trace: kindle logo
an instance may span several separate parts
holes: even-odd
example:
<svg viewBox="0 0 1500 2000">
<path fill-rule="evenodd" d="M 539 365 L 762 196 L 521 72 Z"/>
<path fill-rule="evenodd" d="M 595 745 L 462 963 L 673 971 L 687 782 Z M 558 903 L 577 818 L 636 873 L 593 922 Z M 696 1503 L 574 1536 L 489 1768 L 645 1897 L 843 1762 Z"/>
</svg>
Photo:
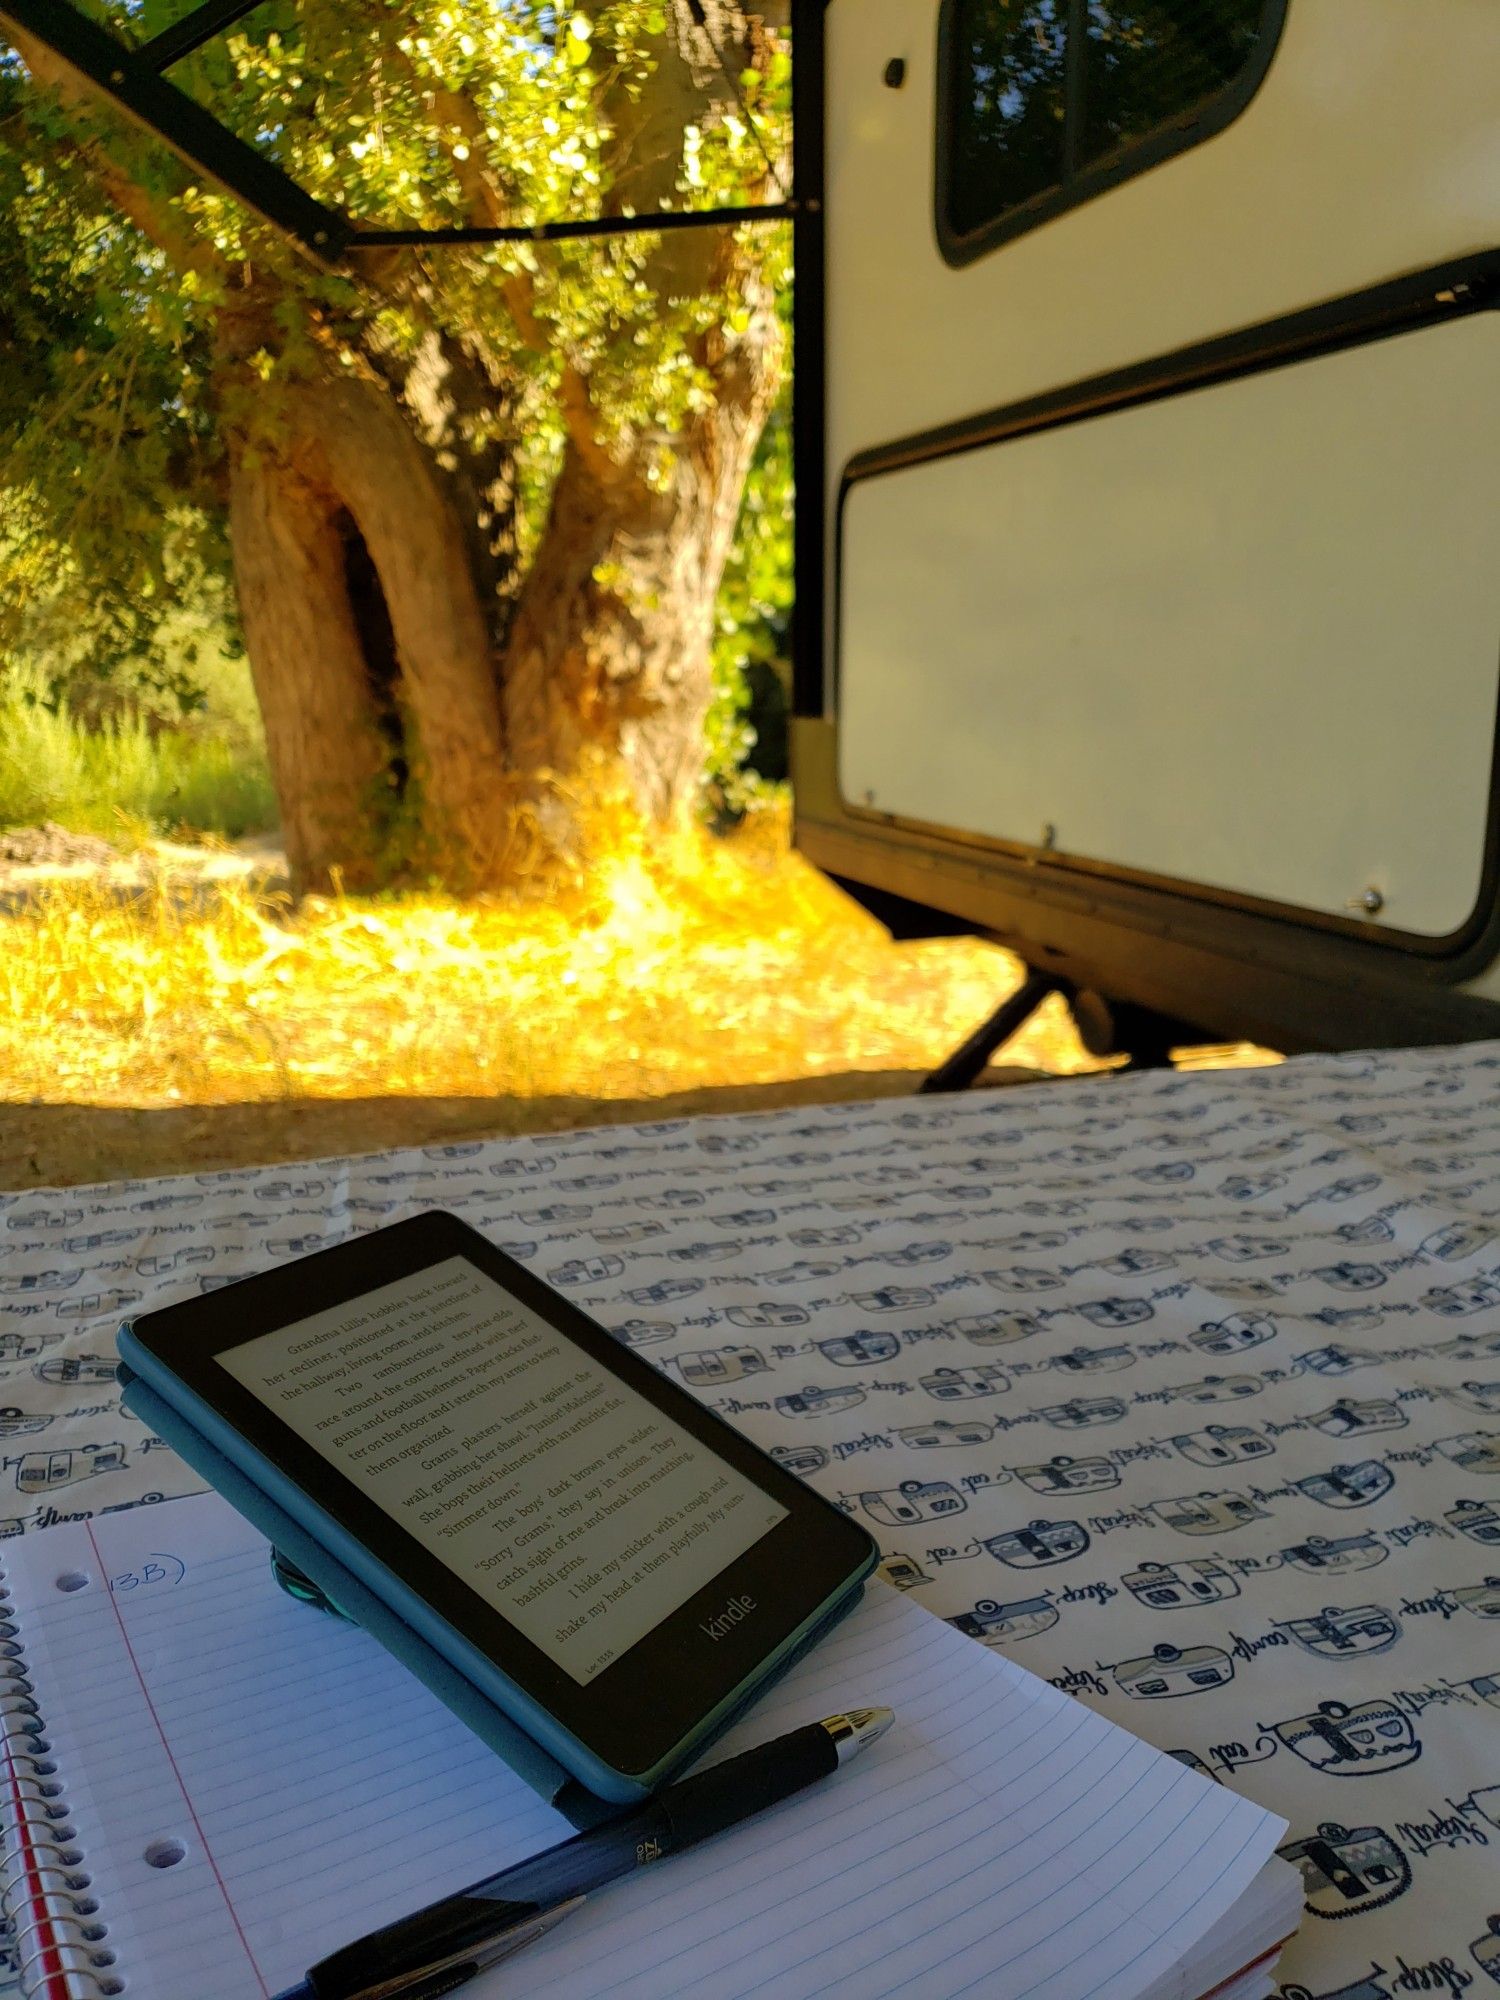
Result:
<svg viewBox="0 0 1500 2000">
<path fill-rule="evenodd" d="M 741 1623 L 750 1612 L 756 1608 L 756 1600 L 751 1595 L 743 1595 L 729 1599 L 723 1610 L 707 1622 L 700 1622 L 700 1629 L 712 1640 L 716 1642 Z"/>
</svg>

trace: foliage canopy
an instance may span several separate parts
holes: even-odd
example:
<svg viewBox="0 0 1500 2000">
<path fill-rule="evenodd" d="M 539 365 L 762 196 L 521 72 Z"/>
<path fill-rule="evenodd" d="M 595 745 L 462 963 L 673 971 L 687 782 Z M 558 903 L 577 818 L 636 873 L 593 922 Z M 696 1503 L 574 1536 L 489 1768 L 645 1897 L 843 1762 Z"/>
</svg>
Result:
<svg viewBox="0 0 1500 2000">
<path fill-rule="evenodd" d="M 162 624 L 187 602 L 232 619 L 224 486 L 226 428 L 276 444 L 284 389 L 315 379 L 331 359 L 410 379 L 434 343 L 468 354 L 503 392 L 462 409 L 463 449 L 505 451 L 514 464 L 521 560 L 536 543 L 567 434 L 570 399 L 582 393 L 603 446 L 631 451 L 653 481 L 669 481 L 676 437 L 713 390 L 699 357 L 710 326 L 732 341 L 751 321 L 750 300 L 701 285 L 686 240 L 648 236 L 487 249 L 384 253 L 345 275 L 319 274 L 217 190 L 195 183 L 171 156 L 87 103 L 39 92 L 16 56 L 0 52 L 0 650 L 44 658 L 59 684 L 129 673 L 186 707 L 196 690 Z M 381 226 L 436 226 L 473 220 L 477 201 L 495 222 L 760 198 L 786 145 L 790 84 L 786 54 L 731 79 L 739 105 L 726 111 L 724 77 L 705 82 L 703 117 L 669 133 L 648 111 L 668 7 L 631 0 L 566 9 L 516 0 L 273 0 L 173 70 L 173 79 L 320 197 Z M 790 489 L 784 426 L 776 425 L 758 459 L 757 489 L 733 555 L 715 657 L 726 685 L 746 653 L 766 649 L 756 605 L 788 596 Z M 139 43 L 188 12 L 187 0 L 88 0 L 87 12 Z M 781 227 L 757 230 L 758 278 L 786 286 L 789 245 Z M 732 691 L 715 708 L 722 755 L 737 742 Z M 615 143 L 629 111 L 633 153 Z"/>
</svg>

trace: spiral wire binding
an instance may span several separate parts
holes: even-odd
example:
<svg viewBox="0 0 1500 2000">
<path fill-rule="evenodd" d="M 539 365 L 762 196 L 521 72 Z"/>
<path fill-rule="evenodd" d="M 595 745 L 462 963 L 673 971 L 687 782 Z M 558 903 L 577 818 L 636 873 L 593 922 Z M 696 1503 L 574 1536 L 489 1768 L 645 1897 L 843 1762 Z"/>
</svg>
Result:
<svg viewBox="0 0 1500 2000">
<path fill-rule="evenodd" d="M 62 1785 L 48 1753 L 51 1747 L 30 1677 L 7 1578 L 0 1567 L 0 1748 L 4 1761 L 4 1852 L 0 1856 L 0 1916 L 11 1929 L 21 1991 L 28 2000 L 106 2000 L 125 1991 L 105 1941 L 109 1932 L 87 1892 L 91 1885 Z"/>
</svg>

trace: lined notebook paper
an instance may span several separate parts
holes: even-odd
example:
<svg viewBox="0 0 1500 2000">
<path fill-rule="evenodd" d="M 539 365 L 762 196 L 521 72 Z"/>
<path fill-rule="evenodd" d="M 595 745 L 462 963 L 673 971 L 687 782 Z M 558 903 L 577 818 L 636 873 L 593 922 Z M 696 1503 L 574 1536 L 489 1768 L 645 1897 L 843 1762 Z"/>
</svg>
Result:
<svg viewBox="0 0 1500 2000">
<path fill-rule="evenodd" d="M 727 1836 L 595 1898 L 539 1945 L 467 1989 L 478 2000 L 662 2000 L 663 1995 L 790 2000 L 960 2000 L 1125 2000 L 1188 1991 L 1183 1980 L 1226 1981 L 1292 1927 L 1267 1881 L 1293 1873 L 1270 1859 L 1283 1822 L 1204 1779 L 882 1586 L 723 1742 L 724 1754 L 856 1702 L 890 1704 L 898 1724 L 846 1772 Z M 3 1563 L 21 1657 L 50 1745 L 99 1938 L 80 1943 L 59 1878 L 31 1870 L 13 1822 L 8 1867 L 35 1891 L 24 1920 L 33 1984 L 49 2000 L 95 1995 L 118 1979 L 131 2000 L 268 2000 L 326 1951 L 572 1832 L 371 1639 L 286 1598 L 270 1580 L 265 1543 L 217 1496 L 207 1494 L 52 1528 L 6 1548 Z M 39 1819 L 24 1741 L 13 1737 L 6 1780 L 10 1819 Z"/>
</svg>

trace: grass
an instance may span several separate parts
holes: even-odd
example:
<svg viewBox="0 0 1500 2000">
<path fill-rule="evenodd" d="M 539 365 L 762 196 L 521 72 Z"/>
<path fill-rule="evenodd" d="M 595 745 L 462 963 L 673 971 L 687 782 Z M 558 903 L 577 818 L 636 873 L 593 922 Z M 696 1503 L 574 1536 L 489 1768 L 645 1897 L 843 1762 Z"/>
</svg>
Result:
<svg viewBox="0 0 1500 2000">
<path fill-rule="evenodd" d="M 226 705 L 171 729 L 155 729 L 143 715 L 127 710 L 89 727 L 65 710 L 50 710 L 41 699 L 45 685 L 41 676 L 18 666 L 0 676 L 0 827 L 56 822 L 70 829 L 115 837 L 124 825 L 163 834 L 204 833 L 230 839 L 275 825 L 276 804 L 257 722 L 242 704 Z"/>
<path fill-rule="evenodd" d="M 383 1096 L 569 1096 L 592 1102 L 853 1071 L 923 1070 L 966 1034 L 1019 977 L 1015 959 L 976 940 L 898 944 L 789 849 L 785 813 L 766 810 L 724 841 L 694 829 L 659 839 L 622 816 L 598 831 L 595 862 L 575 887 L 546 901 L 458 901 L 433 894 L 308 900 L 297 910 L 249 885 L 203 885 L 188 898 L 165 877 L 131 900 L 86 881 L 57 884 L 0 923 L 0 1094 L 19 1101 L 144 1106 Z M 1094 1067 L 1054 1000 L 1007 1050 L 1006 1060 L 1062 1072 Z"/>
</svg>

